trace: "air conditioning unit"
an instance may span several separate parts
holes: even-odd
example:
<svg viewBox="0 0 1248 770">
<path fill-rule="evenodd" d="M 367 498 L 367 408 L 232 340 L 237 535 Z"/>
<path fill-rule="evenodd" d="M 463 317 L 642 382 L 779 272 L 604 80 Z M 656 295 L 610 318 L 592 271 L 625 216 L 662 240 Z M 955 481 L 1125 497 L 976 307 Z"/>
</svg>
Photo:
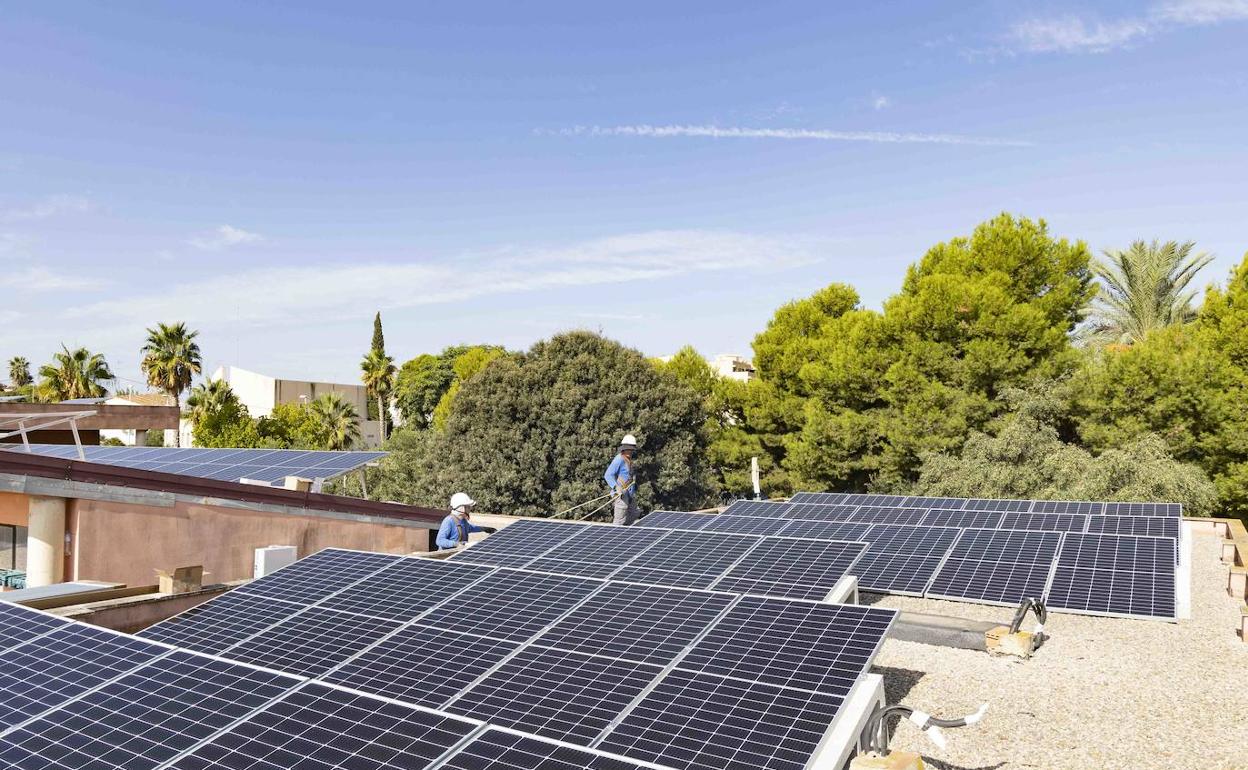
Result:
<svg viewBox="0 0 1248 770">
<path fill-rule="evenodd" d="M 283 546 L 275 545 L 255 549 L 253 577 L 257 579 L 270 574 L 281 568 L 293 563 L 297 560 L 297 549 L 293 546 Z"/>
</svg>

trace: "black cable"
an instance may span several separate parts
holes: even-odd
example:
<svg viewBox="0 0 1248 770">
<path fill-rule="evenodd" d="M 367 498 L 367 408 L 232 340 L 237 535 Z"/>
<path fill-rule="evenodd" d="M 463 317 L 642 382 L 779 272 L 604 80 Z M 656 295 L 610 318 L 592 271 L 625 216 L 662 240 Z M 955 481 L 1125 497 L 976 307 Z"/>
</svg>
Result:
<svg viewBox="0 0 1248 770">
<path fill-rule="evenodd" d="M 896 715 L 902 718 L 908 718 L 914 714 L 916 710 L 911 707 L 899 704 L 886 707 L 874 713 L 867 723 L 863 733 L 867 736 L 867 750 L 885 757 L 889 752 L 887 746 L 888 742 L 887 723 L 888 717 Z M 966 726 L 969 718 L 974 717 L 977 722 L 979 716 L 973 715 L 952 719 L 943 719 L 929 715 L 923 727 L 932 726 L 942 728 L 954 728 Z"/>
</svg>

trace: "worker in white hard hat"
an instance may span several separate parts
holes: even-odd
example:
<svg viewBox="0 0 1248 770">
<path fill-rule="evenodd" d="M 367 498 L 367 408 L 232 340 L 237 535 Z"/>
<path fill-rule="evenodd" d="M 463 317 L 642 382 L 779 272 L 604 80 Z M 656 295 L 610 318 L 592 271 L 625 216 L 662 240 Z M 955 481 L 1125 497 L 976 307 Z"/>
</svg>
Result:
<svg viewBox="0 0 1248 770">
<path fill-rule="evenodd" d="M 442 521 L 436 540 L 437 547 L 442 550 L 455 549 L 467 543 L 469 534 L 476 532 L 484 532 L 492 535 L 496 530 L 490 527 L 480 527 L 473 524 L 469 521 L 471 509 L 476 503 L 469 495 L 463 492 L 457 492 L 450 499 L 450 514 Z"/>
<path fill-rule="evenodd" d="M 604 475 L 604 480 L 616 495 L 613 506 L 614 523 L 618 525 L 632 525 L 638 519 L 638 510 L 636 500 L 636 478 L 633 468 L 633 457 L 637 447 L 637 441 L 631 433 L 621 439 L 617 455 L 609 466 Z"/>
</svg>

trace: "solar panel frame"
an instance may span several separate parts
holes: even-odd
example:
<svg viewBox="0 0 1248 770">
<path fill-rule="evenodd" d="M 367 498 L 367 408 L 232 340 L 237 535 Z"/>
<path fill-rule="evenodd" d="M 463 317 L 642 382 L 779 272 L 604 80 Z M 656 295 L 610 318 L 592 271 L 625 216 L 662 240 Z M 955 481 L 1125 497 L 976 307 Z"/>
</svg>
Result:
<svg viewBox="0 0 1248 770">
<path fill-rule="evenodd" d="M 587 748 L 573 748 L 567 745 L 497 727 L 490 727 L 474 738 L 439 766 L 439 770 L 643 770 L 644 766 L 624 759 L 606 755 Z"/>
</svg>

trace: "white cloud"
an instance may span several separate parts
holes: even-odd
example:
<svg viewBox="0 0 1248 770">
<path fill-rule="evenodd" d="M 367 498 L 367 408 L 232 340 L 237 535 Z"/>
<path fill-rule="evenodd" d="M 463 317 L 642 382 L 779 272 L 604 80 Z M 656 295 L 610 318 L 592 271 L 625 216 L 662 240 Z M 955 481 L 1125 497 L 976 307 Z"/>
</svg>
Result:
<svg viewBox="0 0 1248 770">
<path fill-rule="evenodd" d="M 1170 0 L 1151 6 L 1143 15 L 1108 21 L 1092 20 L 1073 15 L 1050 18 L 1029 19 L 1014 25 L 1007 36 L 1007 50 L 1035 53 L 1102 53 L 1129 47 L 1177 27 L 1208 26 L 1229 22 L 1248 20 L 1248 0 Z"/>
<path fill-rule="evenodd" d="M 877 111 L 883 110 L 893 105 L 892 101 L 889 97 L 882 95 L 878 95 L 874 97 L 872 104 L 874 109 Z"/>
<path fill-rule="evenodd" d="M 558 134 L 566 136 L 626 136 L 656 138 L 691 137 L 723 139 L 767 139 L 866 142 L 871 143 L 920 143 L 960 145 L 1025 147 L 1034 145 L 1030 141 L 949 134 L 865 131 L 841 131 L 817 129 L 727 127 L 708 125 L 659 125 L 641 124 L 603 127 L 599 126 L 578 126 L 558 130 Z"/>
<path fill-rule="evenodd" d="M 22 291 L 69 291 L 99 288 L 103 283 L 95 279 L 81 276 L 55 273 L 43 267 L 36 266 L 23 269 L 0 271 L 0 288 Z"/>
<path fill-rule="evenodd" d="M 23 315 L 19 312 L 14 310 L 0 310 L 0 324 L 5 324 L 17 321 Z"/>
<path fill-rule="evenodd" d="M 19 221 L 43 219 L 65 213 L 80 213 L 88 211 L 93 207 L 88 199 L 82 197 L 69 195 L 53 195 L 42 199 L 28 206 L 0 212 L 0 219 L 8 221 Z"/>
<path fill-rule="evenodd" d="M 199 235 L 188 240 L 190 245 L 203 250 L 218 250 L 232 247 L 243 244 L 260 242 L 264 239 L 260 234 L 244 230 L 224 223 L 208 233 Z"/>
<path fill-rule="evenodd" d="M 196 324 L 246 324 L 315 323 L 368 308 L 390 309 L 441 304 L 489 296 L 561 288 L 669 278 L 716 271 L 780 270 L 817 261 L 814 244 L 806 241 L 713 231 L 686 230 L 646 232 L 592 240 L 565 247 L 502 251 L 483 257 L 436 262 L 414 261 L 399 263 L 343 264 L 261 269 L 217 276 L 137 296 L 118 297 L 67 311 L 68 317 L 127 328 L 150 323 L 153 318 L 175 318 Z"/>
</svg>

